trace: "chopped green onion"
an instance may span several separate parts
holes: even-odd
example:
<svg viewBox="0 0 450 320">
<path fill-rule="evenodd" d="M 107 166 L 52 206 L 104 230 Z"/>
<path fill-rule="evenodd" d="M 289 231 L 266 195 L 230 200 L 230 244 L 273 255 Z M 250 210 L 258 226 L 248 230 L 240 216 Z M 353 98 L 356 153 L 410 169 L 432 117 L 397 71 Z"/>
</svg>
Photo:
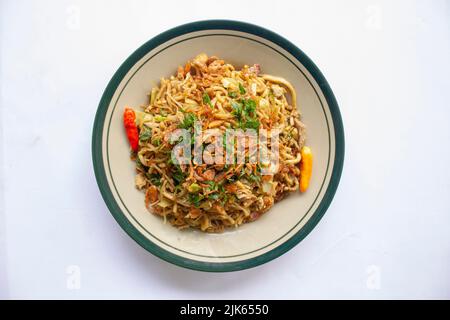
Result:
<svg viewBox="0 0 450 320">
<path fill-rule="evenodd" d="M 157 122 L 161 122 L 167 119 L 167 117 L 165 116 L 160 115 L 156 115 L 154 118 L 155 121 Z"/>
<path fill-rule="evenodd" d="M 219 198 L 219 194 L 215 193 L 214 194 L 210 194 L 208 197 L 209 199 L 214 200 L 218 200 Z"/>
<path fill-rule="evenodd" d="M 246 92 L 246 91 L 242 84 L 240 82 L 239 84 L 239 90 L 241 95 L 245 94 Z"/>
<path fill-rule="evenodd" d="M 191 113 L 186 113 L 184 116 L 183 122 L 179 124 L 179 128 L 188 129 L 192 127 L 193 127 L 194 123 L 197 119 L 195 114 Z"/>
<path fill-rule="evenodd" d="M 178 185 L 185 180 L 185 176 L 183 172 L 181 170 L 179 166 L 175 166 L 176 170 L 173 174 L 172 172 L 172 177 L 175 182 L 175 185 Z"/>
<path fill-rule="evenodd" d="M 250 99 L 246 100 L 243 100 L 243 102 L 245 107 L 245 111 L 247 114 L 248 116 L 250 113 L 254 113 L 256 109 L 256 104 L 254 100 Z"/>
<path fill-rule="evenodd" d="M 144 142 L 148 141 L 151 137 L 152 134 L 151 129 L 145 126 L 143 126 L 140 132 L 139 136 L 139 140 L 140 142 Z"/>
<path fill-rule="evenodd" d="M 242 104 L 238 103 L 234 101 L 232 101 L 231 105 L 233 109 L 233 112 L 232 112 L 238 120 L 241 120 L 242 118 L 243 107 Z"/>
<path fill-rule="evenodd" d="M 200 206 L 200 202 L 203 198 L 203 195 L 196 193 L 190 193 L 188 196 L 188 198 L 189 202 L 195 206 L 195 207 L 199 207 Z"/>
<path fill-rule="evenodd" d="M 159 146 L 161 145 L 161 140 L 158 138 L 157 138 L 153 140 L 152 143 L 153 145 L 158 147 Z"/>
<path fill-rule="evenodd" d="M 157 173 L 153 173 L 153 174 L 146 173 L 146 176 L 153 185 L 157 186 L 161 186 L 161 175 Z"/>
<path fill-rule="evenodd" d="M 213 106 L 211 102 L 211 100 L 209 96 L 205 91 L 203 95 L 202 99 L 203 97 L 203 101 L 205 104 L 209 104 L 212 109 L 213 107 Z"/>
<path fill-rule="evenodd" d="M 141 162 L 139 157 L 137 155 L 136 157 L 136 161 L 135 159 L 136 165 L 137 167 L 143 170 L 145 169 L 145 167 L 142 162 Z"/>
<path fill-rule="evenodd" d="M 229 91 L 228 96 L 232 98 L 236 98 L 237 97 L 237 93 L 235 92 L 230 92 Z"/>
<path fill-rule="evenodd" d="M 201 190 L 201 188 L 197 183 L 193 183 L 189 186 L 187 187 L 189 188 L 187 188 L 190 193 L 195 193 Z"/>
<path fill-rule="evenodd" d="M 255 129 L 255 130 L 259 129 L 260 123 L 257 119 L 247 119 L 247 121 L 245 123 L 245 128 L 250 129 Z"/>
</svg>

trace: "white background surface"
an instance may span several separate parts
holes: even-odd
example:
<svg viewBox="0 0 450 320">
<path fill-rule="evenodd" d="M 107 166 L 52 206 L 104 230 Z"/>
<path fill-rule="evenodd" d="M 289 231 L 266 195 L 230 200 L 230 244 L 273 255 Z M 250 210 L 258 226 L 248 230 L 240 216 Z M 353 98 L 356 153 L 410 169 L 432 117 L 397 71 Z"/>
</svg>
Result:
<svg viewBox="0 0 450 320">
<path fill-rule="evenodd" d="M 362 298 L 450 298 L 450 104 L 450 1 L 434 1 L 218 1 L 10 1 L 0 0 L 1 165 L 0 232 L 0 297 L 9 298 Z M 183 23 L 207 18 L 224 18 L 248 21 L 268 28 L 288 38 L 308 54 L 322 71 L 332 87 L 341 108 L 346 136 L 346 156 L 342 179 L 332 205 L 314 231 L 293 250 L 268 264 L 246 271 L 224 274 L 211 274 L 187 270 L 168 264 L 149 254 L 124 233 L 109 213 L 98 191 L 91 162 L 91 131 L 98 102 L 106 85 L 122 61 L 141 44 L 164 30 Z M 67 286 L 72 264 L 79 268 L 81 279 L 79 290 Z"/>
</svg>

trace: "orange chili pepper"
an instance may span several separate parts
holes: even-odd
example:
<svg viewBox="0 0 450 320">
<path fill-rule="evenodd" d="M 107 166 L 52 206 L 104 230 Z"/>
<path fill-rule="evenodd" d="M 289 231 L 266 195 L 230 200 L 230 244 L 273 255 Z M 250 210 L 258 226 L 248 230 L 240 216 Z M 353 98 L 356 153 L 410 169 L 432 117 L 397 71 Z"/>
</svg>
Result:
<svg viewBox="0 0 450 320">
<path fill-rule="evenodd" d="M 129 142 L 131 147 L 133 151 L 138 151 L 139 138 L 139 134 L 138 129 L 135 122 L 136 118 L 135 112 L 131 108 L 125 107 L 124 116 L 124 125 Z"/>
<path fill-rule="evenodd" d="M 300 192 L 305 192 L 307 189 L 309 185 L 310 180 L 312 173 L 312 167 L 313 159 L 312 152 L 310 148 L 306 146 L 304 146 L 301 150 L 300 174 Z"/>
</svg>

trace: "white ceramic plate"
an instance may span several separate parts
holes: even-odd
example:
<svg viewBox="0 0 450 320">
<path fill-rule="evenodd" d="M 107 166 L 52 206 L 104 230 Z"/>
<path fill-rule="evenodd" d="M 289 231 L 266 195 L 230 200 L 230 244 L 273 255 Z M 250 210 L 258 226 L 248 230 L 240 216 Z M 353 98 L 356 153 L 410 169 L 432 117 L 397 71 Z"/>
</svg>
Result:
<svg viewBox="0 0 450 320">
<path fill-rule="evenodd" d="M 184 267 L 206 271 L 233 271 L 252 267 L 269 261 L 281 255 L 297 244 L 313 229 L 327 209 L 336 191 L 342 170 L 344 154 L 344 138 L 342 121 L 336 100 L 324 76 L 309 58 L 289 41 L 266 29 L 242 22 L 216 20 L 196 22 L 174 28 L 155 37 L 136 50 L 121 66 L 110 81 L 99 104 L 93 131 L 92 151 L 96 178 L 103 197 L 113 216 L 125 231 L 138 243 L 150 252 L 167 261 Z M 312 148 L 314 156 L 313 176 L 308 191 L 302 194 L 296 193 L 278 203 L 258 220 L 220 234 L 209 234 L 194 230 L 179 230 L 168 224 L 164 224 L 162 219 L 148 212 L 144 205 L 144 194 L 134 187 L 135 165 L 129 158 L 129 146 L 122 124 L 123 108 L 127 105 L 136 107 L 147 103 L 147 95 L 151 88 L 159 83 L 159 79 L 175 73 L 177 67 L 201 52 L 217 56 L 237 66 L 260 64 L 263 72 L 283 77 L 293 84 L 297 92 L 298 107 L 302 115 L 302 121 L 307 125 L 307 145 Z"/>
</svg>

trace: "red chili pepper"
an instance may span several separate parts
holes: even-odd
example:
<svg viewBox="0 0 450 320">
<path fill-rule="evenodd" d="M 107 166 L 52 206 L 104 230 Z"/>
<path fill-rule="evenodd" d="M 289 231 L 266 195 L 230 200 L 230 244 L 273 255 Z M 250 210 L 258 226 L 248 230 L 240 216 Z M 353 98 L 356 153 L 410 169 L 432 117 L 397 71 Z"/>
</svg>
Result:
<svg viewBox="0 0 450 320">
<path fill-rule="evenodd" d="M 137 152 L 138 151 L 139 135 L 138 129 L 135 122 L 136 117 L 135 113 L 131 108 L 125 107 L 124 116 L 124 125 L 129 142 L 132 149 L 133 150 Z"/>
</svg>

